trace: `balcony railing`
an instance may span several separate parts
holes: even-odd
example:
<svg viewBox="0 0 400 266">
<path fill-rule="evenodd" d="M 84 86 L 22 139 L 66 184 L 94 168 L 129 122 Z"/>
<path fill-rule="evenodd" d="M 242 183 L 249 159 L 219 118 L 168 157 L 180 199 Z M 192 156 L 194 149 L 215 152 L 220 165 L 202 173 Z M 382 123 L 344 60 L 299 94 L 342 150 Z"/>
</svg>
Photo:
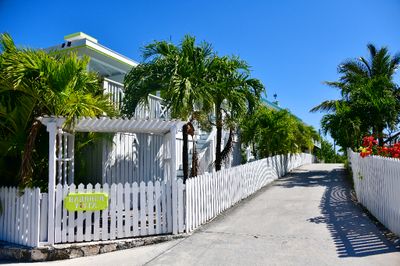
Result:
<svg viewBox="0 0 400 266">
<path fill-rule="evenodd" d="M 137 119 L 169 119 L 170 115 L 166 105 L 165 104 L 163 99 L 154 95 L 149 95 L 148 101 L 148 105 L 141 105 L 137 106 L 135 112 L 134 117 Z M 104 90 L 109 96 L 110 100 L 117 109 L 119 109 L 122 107 L 122 103 L 125 93 L 123 84 L 108 79 L 104 79 Z"/>
</svg>

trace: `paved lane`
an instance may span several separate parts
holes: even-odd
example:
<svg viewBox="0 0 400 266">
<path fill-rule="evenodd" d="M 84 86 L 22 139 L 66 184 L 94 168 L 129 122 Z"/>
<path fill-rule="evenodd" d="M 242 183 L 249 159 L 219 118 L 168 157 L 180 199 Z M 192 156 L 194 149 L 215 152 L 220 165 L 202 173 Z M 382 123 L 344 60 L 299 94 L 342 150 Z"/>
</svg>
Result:
<svg viewBox="0 0 400 266">
<path fill-rule="evenodd" d="M 197 265 L 400 265 L 400 254 L 394 246 L 388 242 L 363 212 L 351 201 L 349 187 L 344 181 L 342 165 L 322 164 L 315 164 L 302 167 L 287 177 L 278 181 L 208 225 L 191 237 L 183 241 L 166 253 L 150 261 L 149 265 L 186 265 L 190 264 Z"/>
</svg>

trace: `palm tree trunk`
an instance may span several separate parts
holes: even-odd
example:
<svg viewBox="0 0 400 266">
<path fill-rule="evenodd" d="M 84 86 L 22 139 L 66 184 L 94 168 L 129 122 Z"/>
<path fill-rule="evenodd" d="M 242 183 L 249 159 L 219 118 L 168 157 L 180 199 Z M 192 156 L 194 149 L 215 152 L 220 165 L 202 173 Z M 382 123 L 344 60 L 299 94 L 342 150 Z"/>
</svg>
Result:
<svg viewBox="0 0 400 266">
<path fill-rule="evenodd" d="M 227 159 L 232 151 L 233 145 L 233 131 L 234 130 L 230 129 L 228 140 L 224 148 L 221 153 L 221 163 Z"/>
<path fill-rule="evenodd" d="M 182 154 L 182 158 L 183 176 L 183 182 L 185 183 L 189 175 L 189 165 L 188 160 L 189 162 L 188 153 L 188 124 L 184 124 L 182 128 L 183 143 Z"/>
<path fill-rule="evenodd" d="M 35 120 L 32 125 L 27 139 L 25 145 L 21 162 L 20 172 L 19 170 L 20 185 L 24 186 L 29 182 L 32 177 L 33 173 L 32 164 L 32 160 L 33 152 L 35 145 L 36 138 L 39 130 L 41 126 L 40 122 Z"/>
<path fill-rule="evenodd" d="M 377 132 L 378 130 L 378 142 L 379 146 L 383 146 L 384 145 L 384 141 L 383 136 L 384 127 L 380 127 L 379 125 Z"/>
<path fill-rule="evenodd" d="M 257 159 L 257 151 L 255 142 L 254 141 L 251 143 L 252 149 L 252 153 L 255 159 Z M 267 155 L 266 157 L 268 157 Z M 248 158 L 247 160 L 249 160 Z"/>
<path fill-rule="evenodd" d="M 216 130 L 217 128 L 216 137 L 216 151 L 215 170 L 217 171 L 221 170 L 222 162 L 222 155 L 221 151 L 222 139 L 222 114 L 220 110 L 220 103 L 217 103 L 216 106 Z"/>
<path fill-rule="evenodd" d="M 193 140 L 193 147 L 192 158 L 192 162 L 191 175 L 189 176 L 194 177 L 198 175 L 198 157 L 196 144 Z"/>
<path fill-rule="evenodd" d="M 217 130 L 216 134 L 217 138 L 216 143 L 216 154 L 215 167 L 216 171 L 217 171 L 221 170 L 222 160 L 221 153 L 222 131 L 222 127 L 217 126 Z"/>
<path fill-rule="evenodd" d="M 192 148 L 192 163 L 190 173 L 190 177 L 194 177 L 197 176 L 198 172 L 198 156 L 196 146 L 196 144 L 194 140 L 195 132 L 195 128 L 192 122 L 194 121 L 193 116 L 187 124 L 188 125 L 187 130 L 188 136 L 189 134 L 192 138 L 193 147 Z"/>
</svg>

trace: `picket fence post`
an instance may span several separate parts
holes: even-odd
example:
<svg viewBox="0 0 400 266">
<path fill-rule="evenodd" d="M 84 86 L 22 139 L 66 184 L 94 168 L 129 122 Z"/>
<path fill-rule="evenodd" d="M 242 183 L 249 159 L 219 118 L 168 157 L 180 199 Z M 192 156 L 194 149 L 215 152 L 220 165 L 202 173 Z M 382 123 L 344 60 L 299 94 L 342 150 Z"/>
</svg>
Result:
<svg viewBox="0 0 400 266">
<path fill-rule="evenodd" d="M 54 121 L 47 124 L 47 130 L 49 133 L 49 170 L 48 199 L 48 206 L 48 244 L 54 244 L 54 234 L 55 230 L 54 226 L 55 210 L 55 191 L 56 169 L 56 139 L 57 123 Z"/>
</svg>

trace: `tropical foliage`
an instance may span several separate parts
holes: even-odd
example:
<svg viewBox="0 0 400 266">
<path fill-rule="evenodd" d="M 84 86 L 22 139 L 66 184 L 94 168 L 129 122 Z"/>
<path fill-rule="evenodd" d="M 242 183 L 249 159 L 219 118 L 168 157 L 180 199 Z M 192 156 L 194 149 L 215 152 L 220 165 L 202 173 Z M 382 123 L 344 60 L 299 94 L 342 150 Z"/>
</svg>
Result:
<svg viewBox="0 0 400 266">
<path fill-rule="evenodd" d="M 393 81 L 393 77 L 400 64 L 400 54 L 391 56 L 387 48 L 385 47 L 378 49 L 373 45 L 368 44 L 369 58 L 362 57 L 355 59 L 346 61 L 338 66 L 338 71 L 341 76 L 339 80 L 334 82 L 326 82 L 327 85 L 339 89 L 341 93 L 341 99 L 325 101 L 311 110 L 313 112 L 319 111 L 328 112 L 322 119 L 321 124 L 325 133 L 329 133 L 336 140 L 337 144 L 344 148 L 347 147 L 356 148 L 361 144 L 362 136 L 372 134 L 378 137 L 380 145 L 384 144 L 385 132 L 392 132 L 396 130 L 399 121 L 400 105 L 400 90 L 398 85 Z"/>
<path fill-rule="evenodd" d="M 337 154 L 334 148 L 331 143 L 324 139 L 321 139 L 321 147 L 320 149 L 316 149 L 315 154 L 316 156 L 320 162 L 329 163 L 344 163 L 345 161 L 345 157 L 346 156 Z"/>
<path fill-rule="evenodd" d="M 287 110 L 283 110 L 277 111 L 262 105 L 251 115 L 242 120 L 241 127 L 241 135 L 243 143 L 251 146 L 253 150 L 253 154 L 256 154 L 258 158 L 263 158 L 274 155 L 301 152 L 307 150 L 311 151 L 314 145 L 313 141 L 319 139 L 317 132 L 310 126 L 306 125 L 295 117 Z"/>
<path fill-rule="evenodd" d="M 219 57 L 212 49 L 210 44 L 203 42 L 196 46 L 194 37 L 186 35 L 178 46 L 167 41 L 157 41 L 144 47 L 143 52 L 144 62 L 129 72 L 125 79 L 126 91 L 124 101 L 123 113 L 128 116 L 133 116 L 136 107 L 140 104 L 145 104 L 149 94 L 159 91 L 166 102 L 174 118 L 178 118 L 187 121 L 182 130 L 184 142 L 183 151 L 183 166 L 184 178 L 188 178 L 188 157 L 187 138 L 188 134 L 193 136 L 194 132 L 193 122 L 195 121 L 201 125 L 202 129 L 210 129 L 213 124 L 217 127 L 217 142 L 215 167 L 219 171 L 223 160 L 231 150 L 232 144 L 232 135 L 240 118 L 255 106 L 256 106 L 261 92 L 264 88 L 258 80 L 250 78 L 248 64 L 236 57 Z M 223 128 L 230 130 L 229 141 L 221 151 L 222 133 Z M 193 154 L 191 177 L 197 175 L 196 154 Z"/>
<path fill-rule="evenodd" d="M 193 36 L 185 36 L 179 45 L 164 41 L 157 41 L 145 46 L 143 50 L 144 62 L 135 67 L 125 78 L 126 91 L 122 111 L 125 116 L 132 116 L 137 106 L 145 104 L 149 95 L 159 91 L 164 99 L 173 118 L 178 118 L 187 122 L 182 129 L 184 141 L 183 156 L 184 176 L 189 177 L 188 154 L 188 135 L 194 136 L 195 124 L 199 124 L 203 130 L 210 130 L 213 125 L 217 128 L 217 136 L 215 169 L 219 170 L 224 160 L 231 153 L 234 132 L 238 132 L 238 127 L 242 128 L 240 134 L 244 143 L 252 146 L 258 157 L 308 150 L 313 149 L 313 140 L 319 139 L 315 130 L 301 122 L 287 111 L 277 111 L 271 110 L 260 104 L 260 96 L 265 88 L 260 81 L 251 77 L 248 64 L 236 56 L 218 56 L 213 50 L 210 44 L 204 42 L 197 44 Z M 48 167 L 48 135 L 44 128 L 35 118 L 42 116 L 63 116 L 67 118 L 67 125 L 73 123 L 75 117 L 82 116 L 118 115 L 100 86 L 101 80 L 96 73 L 87 72 L 88 57 L 79 58 L 75 53 L 60 53 L 16 47 L 11 37 L 7 34 L 1 34 L 0 40 L 0 183 L 8 185 L 36 186 L 45 187 Z M 99 136 L 80 135 L 75 139 L 79 142 L 75 148 L 80 149 L 89 143 L 96 143 Z M 192 176 L 197 175 L 196 152 L 193 148 Z M 230 132 L 227 143 L 222 148 L 222 133 L 224 129 Z M 78 154 L 76 167 L 85 168 L 84 162 L 80 162 Z"/>
<path fill-rule="evenodd" d="M 44 182 L 42 178 L 47 178 L 48 135 L 43 126 L 35 118 L 47 115 L 63 116 L 67 118 L 68 123 L 72 122 L 74 117 L 81 116 L 97 116 L 106 114 L 113 115 L 115 111 L 102 91 L 99 77 L 94 73 L 86 72 L 89 59 L 85 57 L 81 59 L 75 54 L 71 53 L 62 54 L 24 48 L 17 48 L 9 34 L 1 34 L 0 39 L 0 134 L 0 183 L 10 185 L 43 185 L 37 183 Z"/>
</svg>

